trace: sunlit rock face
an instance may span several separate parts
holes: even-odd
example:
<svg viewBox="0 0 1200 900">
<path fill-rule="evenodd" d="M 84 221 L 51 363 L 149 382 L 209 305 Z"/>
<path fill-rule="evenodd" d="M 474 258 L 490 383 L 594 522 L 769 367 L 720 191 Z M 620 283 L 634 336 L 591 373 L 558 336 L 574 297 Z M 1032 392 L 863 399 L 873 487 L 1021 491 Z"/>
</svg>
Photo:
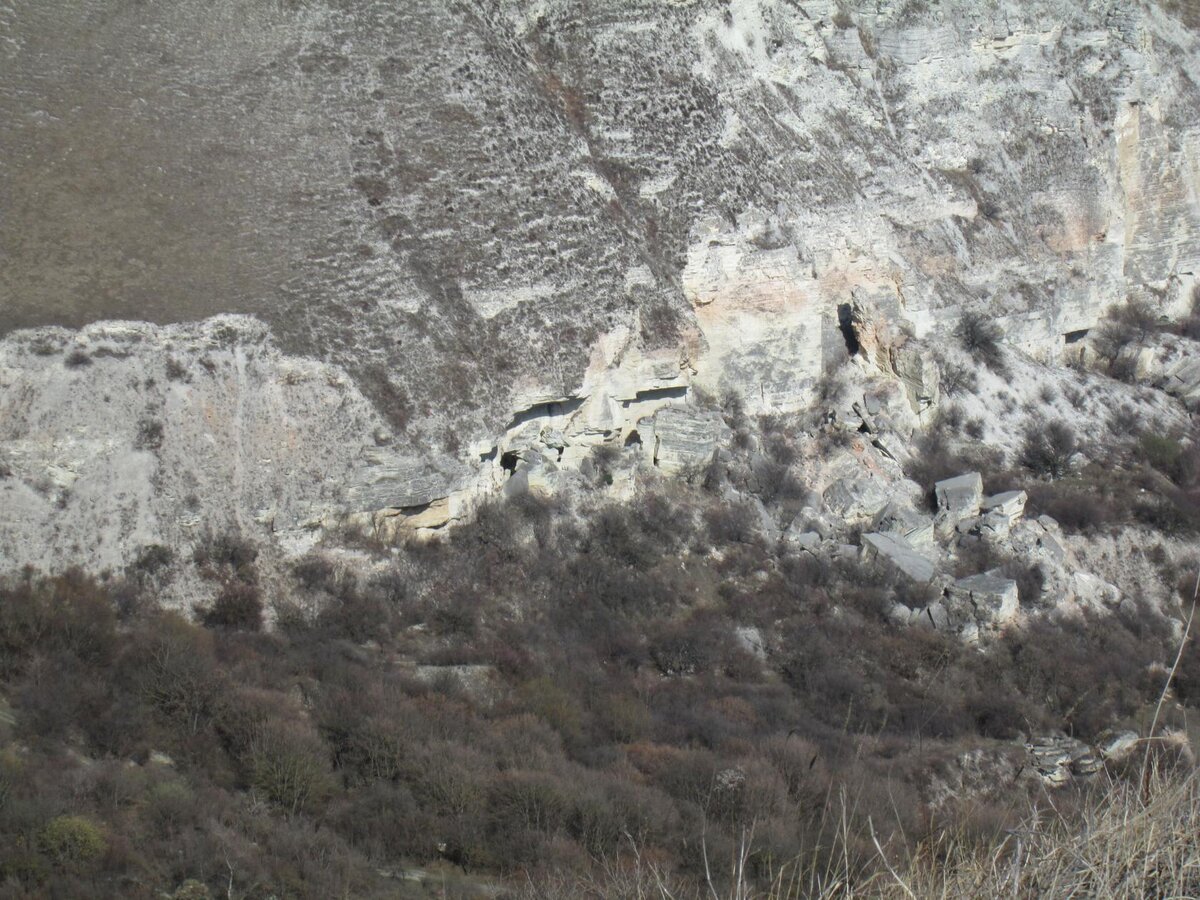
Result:
<svg viewBox="0 0 1200 900">
<path fill-rule="evenodd" d="M 12 474 L 0 482 L 18 514 L 2 523 L 6 564 L 78 559 L 84 543 L 53 523 L 86 499 L 98 520 L 123 522 L 95 559 L 110 565 L 185 521 L 226 520 L 292 537 L 346 513 L 388 533 L 443 527 L 522 470 L 528 483 L 550 485 L 608 442 L 655 459 L 654 435 L 669 436 L 660 463 L 691 466 L 706 447 L 695 416 L 660 411 L 693 407 L 696 390 L 737 393 L 750 413 L 803 408 L 826 364 L 846 354 L 838 312 L 868 305 L 917 340 L 950 329 L 965 308 L 995 317 L 1014 346 L 1051 359 L 1113 302 L 1142 295 L 1173 315 L 1195 281 L 1200 213 L 1200 35 L 1186 5 L 1085 0 L 834 3 L 830 0 L 542 0 L 538 3 L 302 2 L 18 2 L 0 8 L 0 197 L 0 332 L 0 449 Z M 905 382 L 915 411 L 937 392 L 928 372 L 896 342 L 878 362 Z M 222 313 L 253 315 L 230 346 L 206 346 Z M 134 333 L 127 356 L 94 357 L 108 328 Z M 163 427 L 161 459 L 137 442 L 151 406 Z M 68 332 L 19 330 L 116 319 L 159 322 Z M 198 369 L 189 383 L 160 374 L 172 353 Z M 75 342 L 93 357 L 91 367 L 66 364 Z"/>
</svg>

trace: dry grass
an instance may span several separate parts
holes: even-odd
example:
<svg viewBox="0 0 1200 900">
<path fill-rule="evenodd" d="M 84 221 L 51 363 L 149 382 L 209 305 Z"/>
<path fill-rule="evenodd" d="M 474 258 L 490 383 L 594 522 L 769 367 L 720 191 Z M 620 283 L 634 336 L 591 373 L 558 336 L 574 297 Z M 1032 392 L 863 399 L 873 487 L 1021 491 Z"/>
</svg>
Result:
<svg viewBox="0 0 1200 900">
<path fill-rule="evenodd" d="M 748 831 L 737 855 L 722 866 L 724 877 L 713 874 L 697 886 L 665 870 L 634 848 L 620 861 L 606 860 L 588 875 L 572 874 L 530 885 L 521 895 L 526 900 L 555 900 L 580 897 L 625 900 L 795 900 L 802 898 L 874 898 L 904 900 L 1011 897 L 1176 898 L 1200 896 L 1200 785 L 1195 772 L 1184 774 L 1155 769 L 1141 781 L 1108 782 L 1068 813 L 1051 802 L 1032 811 L 1020 827 L 1006 830 L 988 842 L 950 831 L 899 854 L 875 842 L 876 858 L 869 868 L 847 855 L 814 866 L 815 860 L 800 858 L 779 868 L 767 885 L 753 885 L 746 874 L 751 835 Z M 848 818 L 830 823 L 835 831 L 849 825 Z"/>
<path fill-rule="evenodd" d="M 994 848 L 980 850 L 949 836 L 941 844 L 920 847 L 905 867 L 850 895 L 893 897 L 1078 897 L 1101 898 L 1154 897 L 1195 897 L 1200 891 L 1200 834 L 1197 829 L 1200 795 L 1195 772 L 1182 777 L 1153 771 L 1142 784 L 1131 782 L 1113 783 L 1075 816 L 1052 810 L 1031 815 L 1025 827 L 1008 832 Z"/>
</svg>

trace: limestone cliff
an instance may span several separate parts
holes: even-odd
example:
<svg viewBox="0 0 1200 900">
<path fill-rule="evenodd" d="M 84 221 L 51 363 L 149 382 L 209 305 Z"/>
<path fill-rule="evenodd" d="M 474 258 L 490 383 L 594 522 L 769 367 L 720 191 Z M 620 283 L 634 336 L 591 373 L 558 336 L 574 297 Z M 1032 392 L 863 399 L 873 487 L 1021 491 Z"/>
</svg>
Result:
<svg viewBox="0 0 1200 900">
<path fill-rule="evenodd" d="M 1143 295 L 1171 316 L 1191 292 L 1200 258 L 1200 33 L 1173 5 L 1102 0 L 959 2 L 791 0 L 577 0 L 425 2 L 18 3 L 0 8 L 2 79 L 0 330 L 0 563 L 119 565 L 145 543 L 185 543 L 192 530 L 234 523 L 298 546 L 336 517 L 355 515 L 373 529 L 441 526 L 521 470 L 537 481 L 580 467 L 598 444 L 639 445 L 647 463 L 675 469 L 703 464 L 721 425 L 688 397 L 736 391 L 751 412 L 803 408 L 827 362 L 843 357 L 850 308 L 881 310 L 881 327 L 923 339 L 949 330 L 963 309 L 983 309 L 1021 349 L 1051 357 L 1090 328 L 1109 304 Z M 888 351 L 915 404 L 926 388 L 920 358 Z"/>
</svg>

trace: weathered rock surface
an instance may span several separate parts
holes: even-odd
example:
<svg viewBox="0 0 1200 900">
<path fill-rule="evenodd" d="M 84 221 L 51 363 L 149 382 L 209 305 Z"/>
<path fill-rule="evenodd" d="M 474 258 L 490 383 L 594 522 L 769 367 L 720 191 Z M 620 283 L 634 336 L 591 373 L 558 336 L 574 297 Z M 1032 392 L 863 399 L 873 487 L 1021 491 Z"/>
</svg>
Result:
<svg viewBox="0 0 1200 900">
<path fill-rule="evenodd" d="M 1033 765 L 1047 786 L 1059 787 L 1069 783 L 1072 779 L 1087 777 L 1103 769 L 1103 762 L 1096 750 L 1079 740 L 1060 734 L 1039 736 L 1025 744 Z"/>
<path fill-rule="evenodd" d="M 919 552 L 902 537 L 893 534 L 867 533 L 862 536 L 862 543 L 864 554 L 868 559 L 879 558 L 896 568 L 906 576 L 917 582 L 928 582 L 934 575 L 935 567 L 933 562 Z"/>
<path fill-rule="evenodd" d="M 956 523 L 979 515 L 983 498 L 983 488 L 982 477 L 978 472 L 963 475 L 937 482 L 934 488 L 938 509 L 939 517 L 951 523 Z"/>
<path fill-rule="evenodd" d="M 932 518 L 900 504 L 892 502 L 879 513 L 873 524 L 875 531 L 900 537 L 916 548 L 931 548 L 934 541 L 934 528 Z"/>
<path fill-rule="evenodd" d="M 969 616 L 979 627 L 998 627 L 1013 623 L 1019 612 L 1019 600 L 1017 583 L 993 571 L 959 579 L 947 589 L 947 596 L 963 614 Z"/>
<path fill-rule="evenodd" d="M 9 126 L 0 137 L 0 255 L 0 471 L 6 514 L 0 522 L 0 564 L 120 566 L 148 542 L 185 546 L 196 530 L 233 524 L 300 549 L 329 518 L 357 514 L 383 530 L 442 528 L 523 469 L 525 486 L 554 483 L 603 444 L 635 447 L 665 468 L 693 466 L 709 447 L 693 388 L 737 392 L 751 413 L 804 407 L 828 363 L 850 343 L 901 385 L 907 410 L 862 407 L 872 445 L 887 460 L 940 399 L 941 372 L 914 342 L 948 335 L 964 309 L 986 310 L 1014 345 L 1051 358 L 1121 298 L 1142 295 L 1174 315 L 1195 281 L 1200 214 L 1197 202 L 1200 40 L 1160 5 L 1101 0 L 932 4 L 765 0 L 646 2 L 301 3 L 233 2 L 118 5 L 85 0 L 76 4 L 18 2 L 0 9 L 0 114 Z M 849 480 L 830 503 L 871 519 L 892 499 Z M 1194 396 L 1195 374 L 1183 361 L 1166 376 L 1182 397 Z"/>
<path fill-rule="evenodd" d="M 983 513 L 988 514 L 995 513 L 1005 518 L 1010 526 L 1015 524 L 1024 514 L 1025 507 L 1028 497 L 1024 490 L 1015 490 L 989 496 L 983 500 L 980 508 Z"/>
<path fill-rule="evenodd" d="M 722 429 L 718 415 L 690 408 L 670 407 L 659 411 L 638 429 L 646 434 L 641 438 L 652 463 L 669 473 L 676 473 L 706 464 L 710 461 L 717 447 L 717 441 Z"/>
</svg>

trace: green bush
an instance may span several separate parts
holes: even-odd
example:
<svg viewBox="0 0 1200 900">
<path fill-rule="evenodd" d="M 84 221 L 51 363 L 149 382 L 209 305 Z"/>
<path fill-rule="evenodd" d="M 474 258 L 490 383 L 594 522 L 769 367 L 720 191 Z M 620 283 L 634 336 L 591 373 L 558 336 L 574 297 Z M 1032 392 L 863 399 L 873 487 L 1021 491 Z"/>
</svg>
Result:
<svg viewBox="0 0 1200 900">
<path fill-rule="evenodd" d="M 188 879 L 181 884 L 171 896 L 172 900 L 211 900 L 212 895 L 207 886 L 203 883 L 194 879 Z"/>
<path fill-rule="evenodd" d="M 37 833 L 37 844 L 40 851 L 57 863 L 65 865 L 76 865 L 97 859 L 106 851 L 107 843 L 101 828 L 83 816 L 66 815 L 53 818 Z"/>
<path fill-rule="evenodd" d="M 1141 436 L 1138 443 L 1141 458 L 1152 467 L 1178 483 L 1186 476 L 1185 468 L 1186 457 L 1184 445 L 1179 441 L 1170 437 L 1148 433 Z"/>
</svg>

